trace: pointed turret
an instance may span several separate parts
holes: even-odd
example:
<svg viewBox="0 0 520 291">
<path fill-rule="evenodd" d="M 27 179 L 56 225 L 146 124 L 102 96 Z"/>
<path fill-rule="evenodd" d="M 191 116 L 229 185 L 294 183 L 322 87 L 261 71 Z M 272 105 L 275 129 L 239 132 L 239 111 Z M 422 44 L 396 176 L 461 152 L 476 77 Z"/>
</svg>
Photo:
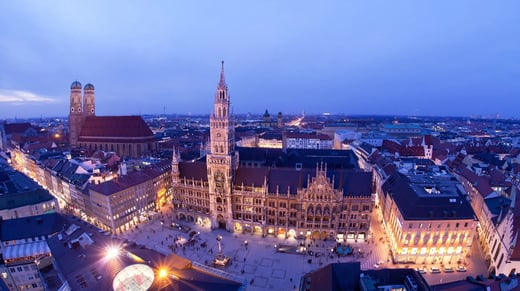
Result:
<svg viewBox="0 0 520 291">
<path fill-rule="evenodd" d="M 224 66 L 224 61 L 221 62 L 221 67 L 220 80 L 218 85 L 218 89 L 228 90 L 227 89 L 227 85 L 225 81 Z"/>
</svg>

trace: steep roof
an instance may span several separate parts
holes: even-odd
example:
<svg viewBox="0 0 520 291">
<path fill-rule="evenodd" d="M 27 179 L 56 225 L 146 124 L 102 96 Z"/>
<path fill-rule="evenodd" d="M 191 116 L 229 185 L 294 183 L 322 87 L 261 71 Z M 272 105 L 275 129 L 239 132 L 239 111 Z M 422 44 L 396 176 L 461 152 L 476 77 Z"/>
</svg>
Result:
<svg viewBox="0 0 520 291">
<path fill-rule="evenodd" d="M 207 183 L 207 168 L 206 163 L 202 162 L 180 162 L 179 165 L 179 169 L 181 178 L 199 180 L 206 181 Z"/>
<path fill-rule="evenodd" d="M 110 195 L 124 190 L 133 186 L 141 184 L 152 179 L 157 176 L 161 173 L 159 169 L 145 168 L 145 169 L 138 171 L 131 172 L 127 174 L 103 183 L 97 184 L 90 184 L 89 188 L 93 191 L 106 195 Z"/>
<path fill-rule="evenodd" d="M 156 140 L 153 133 L 141 116 L 87 116 L 80 133 L 79 141 L 90 141 L 94 138 L 138 138 Z"/>
<path fill-rule="evenodd" d="M 239 167 L 236 172 L 235 179 L 235 185 L 242 185 L 247 186 L 262 187 L 269 173 L 269 169 L 264 167 L 260 168 L 255 168 Z"/>
<path fill-rule="evenodd" d="M 298 169 L 300 170 L 289 168 L 271 168 L 268 173 L 267 181 L 268 183 L 268 193 L 296 194 L 298 189 L 306 188 L 309 186 L 307 181 L 312 181 L 312 178 L 316 177 L 316 169 Z M 334 189 L 342 191 L 344 196 L 370 196 L 372 192 L 372 173 L 368 172 L 353 170 L 344 170 L 340 169 L 336 170 L 332 169 L 327 171 L 327 176 L 334 184 Z"/>
<path fill-rule="evenodd" d="M 30 123 L 26 122 L 24 123 L 17 123 L 5 124 L 5 131 L 6 135 L 8 135 L 16 133 L 23 133 L 28 129 L 32 127 Z"/>
</svg>

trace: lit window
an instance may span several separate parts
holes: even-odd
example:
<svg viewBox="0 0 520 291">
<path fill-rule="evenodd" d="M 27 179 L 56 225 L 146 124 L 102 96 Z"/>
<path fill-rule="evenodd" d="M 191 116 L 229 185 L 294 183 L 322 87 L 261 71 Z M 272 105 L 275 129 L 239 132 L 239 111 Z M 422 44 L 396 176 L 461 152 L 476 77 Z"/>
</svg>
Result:
<svg viewBox="0 0 520 291">
<path fill-rule="evenodd" d="M 425 255 L 427 250 L 427 249 L 423 247 L 422 249 L 421 247 L 420 255 Z"/>
<path fill-rule="evenodd" d="M 407 248 L 403 248 L 402 250 L 402 254 L 405 255 L 407 254 L 408 250 Z"/>
</svg>

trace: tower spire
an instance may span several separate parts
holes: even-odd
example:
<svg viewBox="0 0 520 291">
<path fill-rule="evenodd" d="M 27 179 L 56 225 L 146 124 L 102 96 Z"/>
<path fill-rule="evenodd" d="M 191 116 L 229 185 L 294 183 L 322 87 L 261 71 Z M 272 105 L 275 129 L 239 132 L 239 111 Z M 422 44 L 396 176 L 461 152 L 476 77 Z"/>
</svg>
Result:
<svg viewBox="0 0 520 291">
<path fill-rule="evenodd" d="M 221 61 L 221 71 L 219 85 L 218 84 L 219 89 L 227 89 L 227 85 L 225 81 L 224 68 L 224 61 Z"/>
</svg>

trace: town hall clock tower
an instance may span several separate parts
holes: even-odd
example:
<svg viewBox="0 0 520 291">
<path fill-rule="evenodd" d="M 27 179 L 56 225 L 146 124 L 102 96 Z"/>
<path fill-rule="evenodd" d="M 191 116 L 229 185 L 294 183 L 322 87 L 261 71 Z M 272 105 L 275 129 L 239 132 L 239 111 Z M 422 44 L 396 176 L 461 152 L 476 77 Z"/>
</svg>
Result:
<svg viewBox="0 0 520 291">
<path fill-rule="evenodd" d="M 224 75 L 224 62 L 222 62 L 221 74 L 214 101 L 214 110 L 210 116 L 210 152 L 207 156 L 207 170 L 209 186 L 210 210 L 210 215 L 212 219 L 212 227 L 232 230 L 232 187 L 235 172 L 238 166 L 238 153 L 235 149 L 235 140 L 234 135 L 235 127 L 235 123 L 230 111 L 230 100 L 227 86 Z"/>
</svg>

